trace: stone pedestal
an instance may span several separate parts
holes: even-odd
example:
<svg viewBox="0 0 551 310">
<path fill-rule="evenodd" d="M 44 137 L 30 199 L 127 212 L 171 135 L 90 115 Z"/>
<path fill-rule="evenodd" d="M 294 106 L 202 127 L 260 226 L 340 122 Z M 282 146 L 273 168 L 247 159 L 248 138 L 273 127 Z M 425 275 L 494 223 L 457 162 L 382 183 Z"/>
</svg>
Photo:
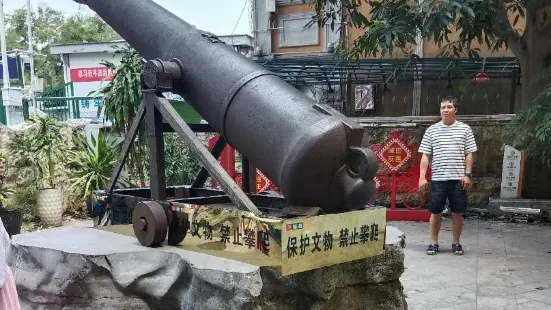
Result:
<svg viewBox="0 0 551 310">
<path fill-rule="evenodd" d="M 314 310 L 331 309 L 407 309 L 404 293 L 399 279 L 404 270 L 404 255 L 405 237 L 402 232 L 393 227 L 387 227 L 386 248 L 381 256 L 328 267 L 283 277 L 274 268 L 262 267 L 168 246 L 153 249 L 141 246 L 135 238 L 115 233 L 89 228 L 55 228 L 49 231 L 17 235 L 12 240 L 12 251 L 9 263 L 14 272 L 23 309 L 126 309 L 199 309 L 203 310 L 240 309 L 261 310 L 310 309 Z"/>
</svg>

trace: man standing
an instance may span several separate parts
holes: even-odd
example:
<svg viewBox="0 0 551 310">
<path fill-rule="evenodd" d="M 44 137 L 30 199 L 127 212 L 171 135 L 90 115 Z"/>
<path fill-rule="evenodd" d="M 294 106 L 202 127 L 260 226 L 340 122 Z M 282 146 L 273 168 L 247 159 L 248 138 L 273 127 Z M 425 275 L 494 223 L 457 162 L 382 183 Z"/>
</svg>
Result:
<svg viewBox="0 0 551 310">
<path fill-rule="evenodd" d="M 463 224 L 463 213 L 467 210 L 466 191 L 471 185 L 471 176 L 473 164 L 473 153 L 477 151 L 477 147 L 471 127 L 466 124 L 456 120 L 456 116 L 458 108 L 458 99 L 450 96 L 442 99 L 440 106 L 441 121 L 429 127 L 424 134 L 419 150 L 422 154 L 419 184 L 420 190 L 425 190 L 428 185 L 426 178 L 426 172 L 430 162 L 432 170 L 431 191 L 429 210 L 432 214 L 430 220 L 431 241 L 427 250 L 428 255 L 436 254 L 439 250 L 438 236 L 441 224 L 440 215 L 444 210 L 447 198 L 453 219 L 452 225 L 453 235 L 452 250 L 453 254 L 462 255 L 463 251 L 460 240 Z"/>
</svg>

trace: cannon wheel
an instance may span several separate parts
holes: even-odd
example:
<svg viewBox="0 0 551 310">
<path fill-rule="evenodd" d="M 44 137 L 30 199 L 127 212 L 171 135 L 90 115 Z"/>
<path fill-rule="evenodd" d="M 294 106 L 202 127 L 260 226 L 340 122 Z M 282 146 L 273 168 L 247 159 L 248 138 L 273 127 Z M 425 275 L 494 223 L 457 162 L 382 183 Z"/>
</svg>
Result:
<svg viewBox="0 0 551 310">
<path fill-rule="evenodd" d="M 168 245 L 175 246 L 179 245 L 185 238 L 187 234 L 188 228 L 187 222 L 180 220 L 177 216 L 176 212 L 172 212 L 172 219 L 168 231 L 168 239 L 167 241 Z"/>
<path fill-rule="evenodd" d="M 166 239 L 168 227 L 168 223 L 167 217 L 163 208 L 159 203 L 152 201 L 142 201 L 137 204 L 133 211 L 132 220 L 135 235 L 141 244 L 148 247 L 159 247 L 164 241 Z"/>
<path fill-rule="evenodd" d="M 93 199 L 92 195 L 88 195 L 86 201 L 86 203 L 88 214 L 90 217 L 94 217 L 93 210 Z"/>
</svg>

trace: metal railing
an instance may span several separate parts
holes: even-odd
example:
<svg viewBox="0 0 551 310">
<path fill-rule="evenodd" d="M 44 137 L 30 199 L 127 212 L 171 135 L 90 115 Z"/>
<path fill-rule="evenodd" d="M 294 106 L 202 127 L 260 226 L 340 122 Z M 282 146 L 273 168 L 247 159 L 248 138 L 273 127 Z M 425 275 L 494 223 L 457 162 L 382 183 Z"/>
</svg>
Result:
<svg viewBox="0 0 551 310">
<path fill-rule="evenodd" d="M 41 97 L 36 98 L 37 110 L 42 112 L 51 117 L 56 117 L 62 121 L 71 119 L 90 118 L 97 118 L 97 114 L 101 101 L 101 97 Z M 23 101 L 23 113 L 26 120 L 33 108 L 31 104 L 27 101 Z"/>
<path fill-rule="evenodd" d="M 73 82 L 68 82 L 68 83 L 57 85 L 50 88 L 46 90 L 42 93 L 41 97 L 72 97 L 74 94 L 74 89 Z"/>
</svg>

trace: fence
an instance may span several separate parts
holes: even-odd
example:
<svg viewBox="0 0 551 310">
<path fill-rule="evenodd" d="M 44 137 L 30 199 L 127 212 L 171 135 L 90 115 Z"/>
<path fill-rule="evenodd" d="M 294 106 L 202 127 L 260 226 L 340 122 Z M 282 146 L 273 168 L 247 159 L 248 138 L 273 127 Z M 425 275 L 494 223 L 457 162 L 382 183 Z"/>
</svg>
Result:
<svg viewBox="0 0 551 310">
<path fill-rule="evenodd" d="M 259 64 L 278 75 L 292 85 L 313 96 L 316 100 L 330 105 L 349 116 L 386 117 L 438 115 L 439 99 L 445 96 L 452 95 L 459 97 L 461 104 L 460 113 L 464 115 L 486 115 L 514 113 L 516 105 L 521 99 L 520 66 L 516 58 L 508 57 L 492 57 L 476 59 L 445 59 L 431 58 L 409 59 L 364 59 L 355 61 L 340 59 L 335 56 L 315 57 L 317 56 L 301 56 L 256 60 Z"/>
<path fill-rule="evenodd" d="M 89 118 L 97 118 L 97 112 L 93 112 L 94 115 L 82 115 L 81 107 L 89 106 L 92 101 L 94 105 L 100 106 L 99 105 L 101 98 L 97 97 L 40 97 L 35 99 L 37 104 L 36 108 L 49 116 L 58 118 L 63 121 L 70 119 Z M 29 114 L 30 105 L 28 101 L 23 101 L 23 113 L 26 120 L 28 118 Z"/>
<path fill-rule="evenodd" d="M 41 97 L 72 97 L 74 94 L 74 89 L 73 82 L 69 82 L 67 83 L 54 86 L 48 89 L 42 93 Z"/>
<path fill-rule="evenodd" d="M 37 105 L 37 109 L 49 116 L 55 117 L 63 121 L 71 119 L 98 119 L 98 111 L 101 103 L 101 97 L 40 97 L 36 99 Z M 192 106 L 183 101 L 175 100 L 168 100 L 172 105 L 180 116 L 188 123 L 200 123 L 202 118 L 195 110 Z M 30 113 L 31 105 L 28 101 L 23 101 L 23 112 L 25 120 L 27 120 Z M 100 114 L 99 119 L 104 117 Z"/>
</svg>

